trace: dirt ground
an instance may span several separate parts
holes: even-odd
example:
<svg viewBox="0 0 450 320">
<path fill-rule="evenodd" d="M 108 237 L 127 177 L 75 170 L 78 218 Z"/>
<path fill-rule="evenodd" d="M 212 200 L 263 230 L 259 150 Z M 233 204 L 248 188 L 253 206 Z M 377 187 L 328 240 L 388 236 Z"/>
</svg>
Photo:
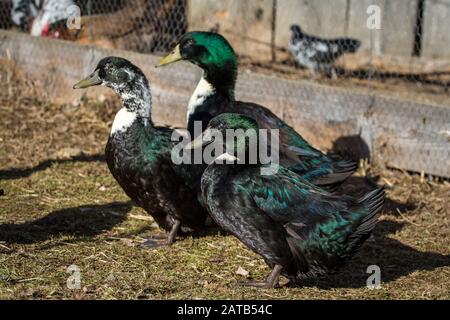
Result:
<svg viewBox="0 0 450 320">
<path fill-rule="evenodd" d="M 388 201 L 380 222 L 374 233 L 348 265 L 336 275 L 327 278 L 306 282 L 301 287 L 285 286 L 279 289 L 264 290 L 238 287 L 232 284 L 249 279 L 263 279 L 269 270 L 260 257 L 252 253 L 233 237 L 214 234 L 179 239 L 171 248 L 152 250 L 141 247 L 144 237 L 160 232 L 151 219 L 143 210 L 132 205 L 113 179 L 103 159 L 104 148 L 114 114 L 119 108 L 119 100 L 97 103 L 85 101 L 79 106 L 49 104 L 39 100 L 31 81 L 1 66 L 0 71 L 0 199 L 0 299 L 195 299 L 199 298 L 276 299 L 450 299 L 450 272 L 449 209 L 450 186 L 448 182 L 430 182 L 417 175 L 364 165 L 347 186 L 350 190 L 358 189 L 357 183 L 365 182 L 364 176 L 370 176 L 387 187 Z M 381 268 L 381 288 L 371 290 L 366 287 L 367 269 L 372 264 Z M 81 289 L 69 289 L 67 267 L 77 265 L 81 273 Z"/>
</svg>

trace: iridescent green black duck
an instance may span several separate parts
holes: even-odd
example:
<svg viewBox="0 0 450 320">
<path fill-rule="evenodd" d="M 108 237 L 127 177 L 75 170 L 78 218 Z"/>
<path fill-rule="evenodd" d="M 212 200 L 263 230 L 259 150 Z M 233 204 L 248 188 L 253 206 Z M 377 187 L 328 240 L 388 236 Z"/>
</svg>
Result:
<svg viewBox="0 0 450 320">
<path fill-rule="evenodd" d="M 207 144 L 227 151 L 216 158 L 228 162 L 210 164 L 203 174 L 201 184 L 204 199 L 211 216 L 218 225 L 235 236 L 249 248 L 263 257 L 272 270 L 266 281 L 246 284 L 263 287 L 275 287 L 281 273 L 294 282 L 310 277 L 314 277 L 336 272 L 356 251 L 367 238 L 378 222 L 379 213 L 383 205 L 385 196 L 383 188 L 377 188 L 359 199 L 347 196 L 333 195 L 314 185 L 288 169 L 281 167 L 273 175 L 261 175 L 264 165 L 256 163 L 252 164 L 242 163 L 237 155 L 248 154 L 252 142 L 251 137 L 257 134 L 242 134 L 227 147 L 220 139 L 212 140 L 211 130 L 219 130 L 225 137 L 225 131 L 231 129 L 257 132 L 258 128 L 256 121 L 242 115 L 224 113 L 212 119 L 203 134 L 192 142 L 191 147 L 195 148 Z M 218 142 L 222 147 L 215 146 Z M 253 143 L 259 143 L 254 138 Z"/>
<path fill-rule="evenodd" d="M 152 98 L 148 81 L 142 71 L 128 60 L 117 57 L 108 57 L 101 60 L 92 74 L 75 85 L 75 89 L 101 85 L 111 88 L 122 98 L 123 103 L 122 107 L 115 117 L 106 147 L 106 161 L 112 174 L 127 195 L 154 218 L 159 227 L 169 232 L 168 238 L 159 243 L 155 240 L 155 246 L 173 243 L 179 231 L 200 230 L 205 227 L 205 220 L 208 214 L 200 205 L 197 199 L 197 193 L 187 186 L 186 179 L 190 178 L 190 173 L 185 166 L 175 165 L 171 159 L 171 152 L 175 142 L 171 141 L 172 130 L 164 127 L 154 127 L 151 116 Z"/>
<path fill-rule="evenodd" d="M 355 162 L 334 159 L 311 146 L 303 137 L 269 110 L 263 106 L 252 103 L 237 101 L 234 94 L 238 68 L 237 57 L 233 49 L 226 39 L 217 33 L 207 32 L 189 32 L 184 35 L 171 53 L 161 60 L 158 67 L 181 60 L 189 61 L 203 69 L 203 76 L 189 101 L 187 119 L 187 124 L 190 134 L 194 137 L 194 121 L 201 121 L 203 130 L 212 118 L 222 113 L 239 113 L 250 117 L 256 120 L 261 129 L 280 129 L 280 160 L 283 165 L 294 171 L 313 183 L 323 187 L 332 187 L 341 183 L 355 171 L 357 167 Z"/>
</svg>

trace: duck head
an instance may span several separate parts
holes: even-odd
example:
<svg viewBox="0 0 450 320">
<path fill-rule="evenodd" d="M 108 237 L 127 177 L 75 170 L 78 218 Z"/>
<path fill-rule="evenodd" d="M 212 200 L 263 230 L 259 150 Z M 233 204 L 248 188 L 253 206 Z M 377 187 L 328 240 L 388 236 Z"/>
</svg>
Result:
<svg viewBox="0 0 450 320">
<path fill-rule="evenodd" d="M 233 93 L 237 74 L 237 56 L 230 44 L 224 37 L 217 33 L 213 32 L 204 32 L 195 31 L 184 34 L 178 43 L 174 48 L 171 53 L 164 57 L 155 67 L 158 67 L 170 64 L 181 60 L 188 61 L 198 66 L 204 70 L 204 78 L 218 91 L 232 91 L 228 93 Z"/>
<path fill-rule="evenodd" d="M 216 148 L 221 146 L 220 150 L 225 150 L 225 152 L 217 155 L 216 159 L 226 160 L 227 163 L 232 162 L 251 164 L 256 164 L 258 159 L 258 126 L 255 120 L 249 117 L 234 113 L 223 113 L 213 118 L 209 123 L 205 131 L 188 145 L 185 149 L 195 149 L 214 144 Z"/>
<path fill-rule="evenodd" d="M 148 80 L 140 69 L 129 61 L 123 58 L 117 57 L 105 57 L 97 65 L 94 71 L 88 76 L 74 85 L 73 89 L 82 89 L 100 85 L 108 87 L 112 89 L 121 96 L 125 108 L 131 112 L 135 112 L 144 117 L 149 116 L 151 107 L 151 95 Z"/>
</svg>

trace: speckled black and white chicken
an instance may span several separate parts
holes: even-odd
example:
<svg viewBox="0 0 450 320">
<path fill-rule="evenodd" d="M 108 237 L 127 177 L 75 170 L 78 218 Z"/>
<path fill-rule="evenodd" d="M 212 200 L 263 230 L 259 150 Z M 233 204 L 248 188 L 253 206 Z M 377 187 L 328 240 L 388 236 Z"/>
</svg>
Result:
<svg viewBox="0 0 450 320">
<path fill-rule="evenodd" d="M 293 55 L 296 61 L 301 65 L 309 69 L 313 77 L 315 76 L 317 72 L 323 72 L 329 75 L 336 76 L 334 65 L 335 61 L 344 53 L 355 53 L 362 43 L 359 40 L 350 38 L 345 38 L 325 39 L 304 33 L 298 25 L 291 25 L 292 36 L 288 45 L 288 49 Z"/>
<path fill-rule="evenodd" d="M 11 17 L 15 25 L 34 36 L 41 36 L 58 38 L 59 36 L 53 32 L 52 28 L 54 24 L 61 22 L 65 24 L 66 20 L 74 14 L 74 8 L 78 8 L 73 0 L 13 0 L 12 4 Z"/>
</svg>

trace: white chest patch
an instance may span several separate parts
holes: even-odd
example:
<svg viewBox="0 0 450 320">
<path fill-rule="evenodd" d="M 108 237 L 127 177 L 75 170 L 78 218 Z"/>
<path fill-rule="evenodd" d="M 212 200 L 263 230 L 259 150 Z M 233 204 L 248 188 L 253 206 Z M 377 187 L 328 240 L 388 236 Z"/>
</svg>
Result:
<svg viewBox="0 0 450 320">
<path fill-rule="evenodd" d="M 121 108 L 114 118 L 114 122 L 113 122 L 110 135 L 112 135 L 117 132 L 119 132 L 126 131 L 132 124 L 135 120 L 137 116 L 135 112 L 131 112 L 129 111 L 125 108 Z"/>
<path fill-rule="evenodd" d="M 189 101 L 187 113 L 187 119 L 189 119 L 189 116 L 195 112 L 195 109 L 205 101 L 205 99 L 214 93 L 214 89 L 212 85 L 205 79 L 202 77 L 197 86 Z"/>
</svg>

